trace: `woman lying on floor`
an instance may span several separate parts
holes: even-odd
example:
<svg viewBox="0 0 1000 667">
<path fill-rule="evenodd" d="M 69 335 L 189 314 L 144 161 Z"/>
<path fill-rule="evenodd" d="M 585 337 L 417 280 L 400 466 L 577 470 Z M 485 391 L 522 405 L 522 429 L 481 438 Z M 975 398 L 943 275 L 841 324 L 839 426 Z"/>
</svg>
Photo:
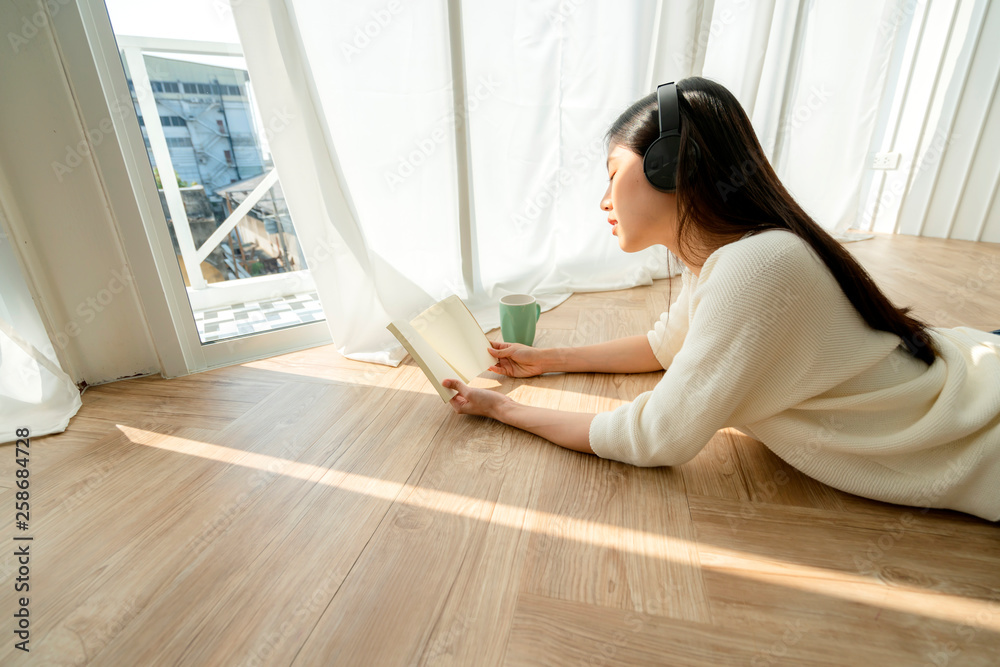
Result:
<svg viewBox="0 0 1000 667">
<path fill-rule="evenodd" d="M 691 460 L 721 428 L 732 427 L 753 437 L 801 472 L 840 490 L 885 502 L 959 510 L 992 521 L 1000 521 L 1000 336 L 966 327 L 932 328 L 892 305 L 857 261 L 793 200 L 773 171 L 738 100 L 724 86 L 697 76 L 664 86 L 630 106 L 608 130 L 608 187 L 601 202 L 625 252 L 635 252 L 662 243 L 685 263 L 679 297 L 647 334 L 584 347 L 542 349 L 494 341 L 495 373 L 526 378 L 550 371 L 630 373 L 666 370 L 656 387 L 612 411 L 594 415 L 525 406 L 495 391 L 473 388 L 454 378 L 444 384 L 459 392 L 450 402 L 456 413 L 489 417 L 536 434 L 562 447 L 640 466 L 674 466 Z"/>
</svg>

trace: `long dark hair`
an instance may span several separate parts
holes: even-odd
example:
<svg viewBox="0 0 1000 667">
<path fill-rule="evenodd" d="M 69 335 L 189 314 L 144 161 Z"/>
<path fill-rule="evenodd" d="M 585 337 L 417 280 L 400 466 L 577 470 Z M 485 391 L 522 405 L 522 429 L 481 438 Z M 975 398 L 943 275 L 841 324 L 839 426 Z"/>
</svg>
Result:
<svg viewBox="0 0 1000 667">
<path fill-rule="evenodd" d="M 677 167 L 678 244 L 681 254 L 697 265 L 707 257 L 700 257 L 693 241 L 704 243 L 709 250 L 738 239 L 751 230 L 787 229 L 806 241 L 823 260 L 852 304 L 871 328 L 897 334 L 914 356 L 930 365 L 939 353 L 927 330 L 928 325 L 908 314 L 912 308 L 896 308 L 852 255 L 804 211 L 783 186 L 763 152 L 750 121 L 738 100 L 725 86 L 702 77 L 689 77 L 676 82 L 681 123 L 680 150 Z M 605 139 L 642 156 L 659 134 L 656 93 L 651 93 L 632 104 L 609 128 Z"/>
</svg>

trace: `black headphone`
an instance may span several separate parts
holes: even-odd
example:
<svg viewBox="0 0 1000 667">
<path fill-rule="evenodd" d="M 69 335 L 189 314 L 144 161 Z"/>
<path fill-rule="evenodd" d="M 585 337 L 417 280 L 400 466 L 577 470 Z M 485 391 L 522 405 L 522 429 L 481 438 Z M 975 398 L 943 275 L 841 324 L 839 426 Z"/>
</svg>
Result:
<svg viewBox="0 0 1000 667">
<path fill-rule="evenodd" d="M 657 86 L 658 112 L 660 135 L 647 149 L 643 158 L 643 168 L 647 179 L 654 188 L 667 192 L 674 192 L 676 188 L 676 171 L 680 148 L 680 122 L 677 90 L 674 81 Z M 692 142 L 696 160 L 700 153 L 697 144 Z M 693 163 L 689 173 L 693 172 Z"/>
</svg>

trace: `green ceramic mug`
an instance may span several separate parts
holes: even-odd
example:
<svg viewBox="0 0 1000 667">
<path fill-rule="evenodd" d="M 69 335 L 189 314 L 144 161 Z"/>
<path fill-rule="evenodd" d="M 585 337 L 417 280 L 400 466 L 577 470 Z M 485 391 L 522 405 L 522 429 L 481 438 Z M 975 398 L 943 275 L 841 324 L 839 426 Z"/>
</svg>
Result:
<svg viewBox="0 0 1000 667">
<path fill-rule="evenodd" d="M 515 342 L 531 346 L 534 341 L 537 321 L 541 312 L 541 307 L 533 296 L 525 294 L 513 294 L 500 298 L 499 305 L 502 337 L 505 342 Z"/>
</svg>

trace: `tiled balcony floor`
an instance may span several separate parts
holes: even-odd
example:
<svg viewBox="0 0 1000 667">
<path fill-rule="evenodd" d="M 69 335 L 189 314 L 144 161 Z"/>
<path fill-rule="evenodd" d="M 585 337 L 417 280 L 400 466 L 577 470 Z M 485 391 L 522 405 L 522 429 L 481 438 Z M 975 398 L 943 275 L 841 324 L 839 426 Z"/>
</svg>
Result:
<svg viewBox="0 0 1000 667">
<path fill-rule="evenodd" d="M 293 326 L 326 319 L 316 292 L 311 292 L 285 296 L 268 300 L 239 303 L 221 308 L 194 312 L 200 338 L 203 343 Z"/>
</svg>

